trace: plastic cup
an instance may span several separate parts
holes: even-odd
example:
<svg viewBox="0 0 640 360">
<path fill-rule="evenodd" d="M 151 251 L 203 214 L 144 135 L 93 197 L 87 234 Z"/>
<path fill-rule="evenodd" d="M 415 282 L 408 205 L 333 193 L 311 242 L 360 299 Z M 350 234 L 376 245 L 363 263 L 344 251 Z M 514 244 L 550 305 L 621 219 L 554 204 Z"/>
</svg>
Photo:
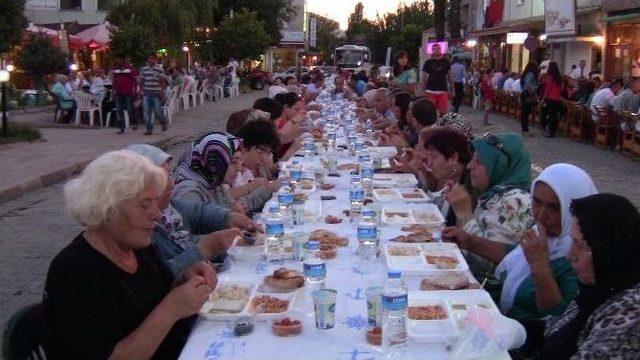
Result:
<svg viewBox="0 0 640 360">
<path fill-rule="evenodd" d="M 304 212 L 304 205 L 302 204 L 297 204 L 292 207 L 292 215 L 293 225 L 298 226 L 300 226 L 304 224 L 303 214 Z"/>
<path fill-rule="evenodd" d="M 380 322 L 379 319 L 381 299 L 383 288 L 380 286 L 374 286 L 366 288 L 365 292 L 367 305 L 368 323 L 371 326 L 378 326 Z"/>
<path fill-rule="evenodd" d="M 336 305 L 337 291 L 332 289 L 320 289 L 312 292 L 314 307 L 316 327 L 324 330 L 333 328 L 335 325 L 335 309 Z"/>
<path fill-rule="evenodd" d="M 309 234 L 305 232 L 296 232 L 292 234 L 293 240 L 293 252 L 294 260 L 298 261 L 302 261 L 306 252 L 305 245 L 308 240 Z"/>
</svg>

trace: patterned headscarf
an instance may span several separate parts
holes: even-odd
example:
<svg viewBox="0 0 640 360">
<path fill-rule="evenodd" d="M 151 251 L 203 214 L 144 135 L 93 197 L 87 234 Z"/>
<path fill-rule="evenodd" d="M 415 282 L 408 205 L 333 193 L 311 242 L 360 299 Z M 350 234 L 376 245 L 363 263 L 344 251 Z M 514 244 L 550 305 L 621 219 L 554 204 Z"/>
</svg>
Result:
<svg viewBox="0 0 640 360">
<path fill-rule="evenodd" d="M 222 132 L 214 132 L 204 135 L 192 143 L 181 157 L 174 172 L 176 184 L 186 180 L 193 180 L 198 182 L 208 188 L 213 189 L 221 185 L 234 154 L 241 147 L 241 140 L 230 134 Z"/>
<path fill-rule="evenodd" d="M 458 131 L 466 136 L 470 139 L 474 138 L 473 137 L 473 128 L 471 123 L 458 113 L 448 112 L 439 119 L 436 124 L 438 126 L 443 126 L 451 128 Z"/>
</svg>

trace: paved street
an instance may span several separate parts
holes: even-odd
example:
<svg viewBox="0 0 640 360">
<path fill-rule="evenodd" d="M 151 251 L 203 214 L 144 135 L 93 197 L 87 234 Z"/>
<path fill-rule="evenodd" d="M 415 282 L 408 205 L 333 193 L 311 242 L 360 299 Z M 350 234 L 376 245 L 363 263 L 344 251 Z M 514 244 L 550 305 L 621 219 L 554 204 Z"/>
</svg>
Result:
<svg viewBox="0 0 640 360">
<path fill-rule="evenodd" d="M 63 247 L 82 229 L 66 215 L 62 195 L 62 183 L 32 191 L 17 199 L 0 204 L 0 284 L 0 325 L 4 325 L 11 313 L 23 306 L 40 300 L 45 276 L 50 260 Z M 563 138 L 549 139 L 538 136 L 526 141 L 536 170 L 556 162 L 570 162 L 582 167 L 592 175 L 599 190 L 617 193 L 628 197 L 636 206 L 640 206 L 640 162 L 631 160 L 621 154 L 597 149 L 593 146 L 574 142 Z M 175 132 L 183 134 L 188 130 L 193 136 L 206 129 L 221 129 L 230 112 L 250 105 L 261 93 L 254 92 L 226 103 L 209 105 L 178 114 L 176 123 L 191 124 L 183 129 L 176 126 Z M 492 120 L 496 125 L 489 127 L 478 127 L 475 133 L 514 131 L 519 132 L 519 124 L 513 119 L 494 116 Z M 100 138 L 94 138 L 96 147 L 101 146 L 100 151 L 119 148 L 122 144 L 109 143 L 114 136 L 112 130 L 91 130 L 55 129 L 69 133 L 101 132 L 101 136 L 109 146 L 99 145 Z M 471 118 L 474 124 L 481 124 L 481 112 L 470 113 L 470 108 L 463 108 L 463 114 Z M 180 154 L 184 148 L 184 141 L 170 146 L 168 151 L 175 156 Z M 133 137 L 123 138 L 129 141 L 144 141 L 145 137 Z M 535 129 L 536 134 L 540 133 L 540 129 Z"/>
</svg>

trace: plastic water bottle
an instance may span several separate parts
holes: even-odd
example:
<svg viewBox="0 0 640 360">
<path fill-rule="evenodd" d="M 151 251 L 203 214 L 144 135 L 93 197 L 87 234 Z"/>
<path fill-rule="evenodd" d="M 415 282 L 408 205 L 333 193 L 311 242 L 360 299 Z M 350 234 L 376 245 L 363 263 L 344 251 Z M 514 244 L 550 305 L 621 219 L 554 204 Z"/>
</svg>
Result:
<svg viewBox="0 0 640 360">
<path fill-rule="evenodd" d="M 294 200 L 294 196 L 289 186 L 284 185 L 286 186 L 282 186 L 278 192 L 277 197 L 279 210 L 282 217 L 285 218 L 289 217 L 291 213 L 291 207 Z"/>
<path fill-rule="evenodd" d="M 317 288 L 323 288 L 326 274 L 326 265 L 324 259 L 321 258 L 319 248 L 319 241 L 309 241 L 307 244 L 307 251 L 305 254 L 303 261 L 303 273 L 308 284 Z"/>
<path fill-rule="evenodd" d="M 366 123 L 365 121 L 365 137 L 370 140 L 373 140 L 373 124 L 371 120 L 370 119 L 367 119 Z"/>
<path fill-rule="evenodd" d="M 302 168 L 300 164 L 299 166 L 299 162 L 294 160 L 293 162 L 292 160 L 292 164 L 289 171 L 291 180 L 295 182 L 299 182 L 301 180 L 302 176 Z"/>
<path fill-rule="evenodd" d="M 315 145 L 312 137 L 308 136 L 304 138 L 304 153 L 305 157 L 311 157 L 315 155 Z"/>
<path fill-rule="evenodd" d="M 352 181 L 349 190 L 349 197 L 351 206 L 350 211 L 352 220 L 356 218 L 361 212 L 364 200 L 364 189 L 363 189 L 360 177 L 356 175 L 352 177 Z"/>
<path fill-rule="evenodd" d="M 269 209 L 269 211 L 266 216 L 265 224 L 266 232 L 266 252 L 267 260 L 270 262 L 279 264 L 283 262 L 284 256 L 284 242 L 283 238 L 284 234 L 284 219 L 280 212 L 277 205 L 272 205 Z"/>
<path fill-rule="evenodd" d="M 367 153 L 367 156 L 362 158 L 360 162 L 360 174 L 365 196 L 370 199 L 373 195 L 373 185 L 374 169 L 373 162 Z"/>
<path fill-rule="evenodd" d="M 381 302 L 382 314 L 382 348 L 388 358 L 397 359 L 401 359 L 405 358 L 407 342 L 407 322 L 408 294 L 407 288 L 401 278 L 401 271 L 394 269 L 388 269 L 388 279 L 384 285 Z"/>
<path fill-rule="evenodd" d="M 375 211 L 366 208 L 362 210 L 362 215 L 358 223 L 357 232 L 357 238 L 359 242 L 359 246 L 357 252 L 360 257 L 367 260 L 376 259 L 378 255 L 378 242 L 376 216 Z"/>
<path fill-rule="evenodd" d="M 336 126 L 334 125 L 327 125 L 327 144 L 329 149 L 331 149 L 335 148 L 337 135 L 336 132 Z"/>
</svg>

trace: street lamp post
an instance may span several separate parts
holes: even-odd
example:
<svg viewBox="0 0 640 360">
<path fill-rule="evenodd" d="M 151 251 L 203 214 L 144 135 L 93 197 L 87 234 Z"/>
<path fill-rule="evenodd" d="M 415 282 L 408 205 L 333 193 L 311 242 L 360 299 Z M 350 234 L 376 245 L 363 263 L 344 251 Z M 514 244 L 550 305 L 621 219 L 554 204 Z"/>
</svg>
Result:
<svg viewBox="0 0 640 360">
<path fill-rule="evenodd" d="M 10 79 L 10 75 L 9 71 L 2 69 L 0 72 L 0 81 L 2 94 L 1 98 L 2 114 L 2 126 L 3 136 L 7 138 L 7 115 L 6 113 L 7 109 L 6 88 L 6 84 Z"/>
<path fill-rule="evenodd" d="M 184 45 L 182 49 L 187 55 L 188 64 L 187 69 L 190 70 L 191 64 L 191 56 L 189 47 L 186 45 Z"/>
</svg>

